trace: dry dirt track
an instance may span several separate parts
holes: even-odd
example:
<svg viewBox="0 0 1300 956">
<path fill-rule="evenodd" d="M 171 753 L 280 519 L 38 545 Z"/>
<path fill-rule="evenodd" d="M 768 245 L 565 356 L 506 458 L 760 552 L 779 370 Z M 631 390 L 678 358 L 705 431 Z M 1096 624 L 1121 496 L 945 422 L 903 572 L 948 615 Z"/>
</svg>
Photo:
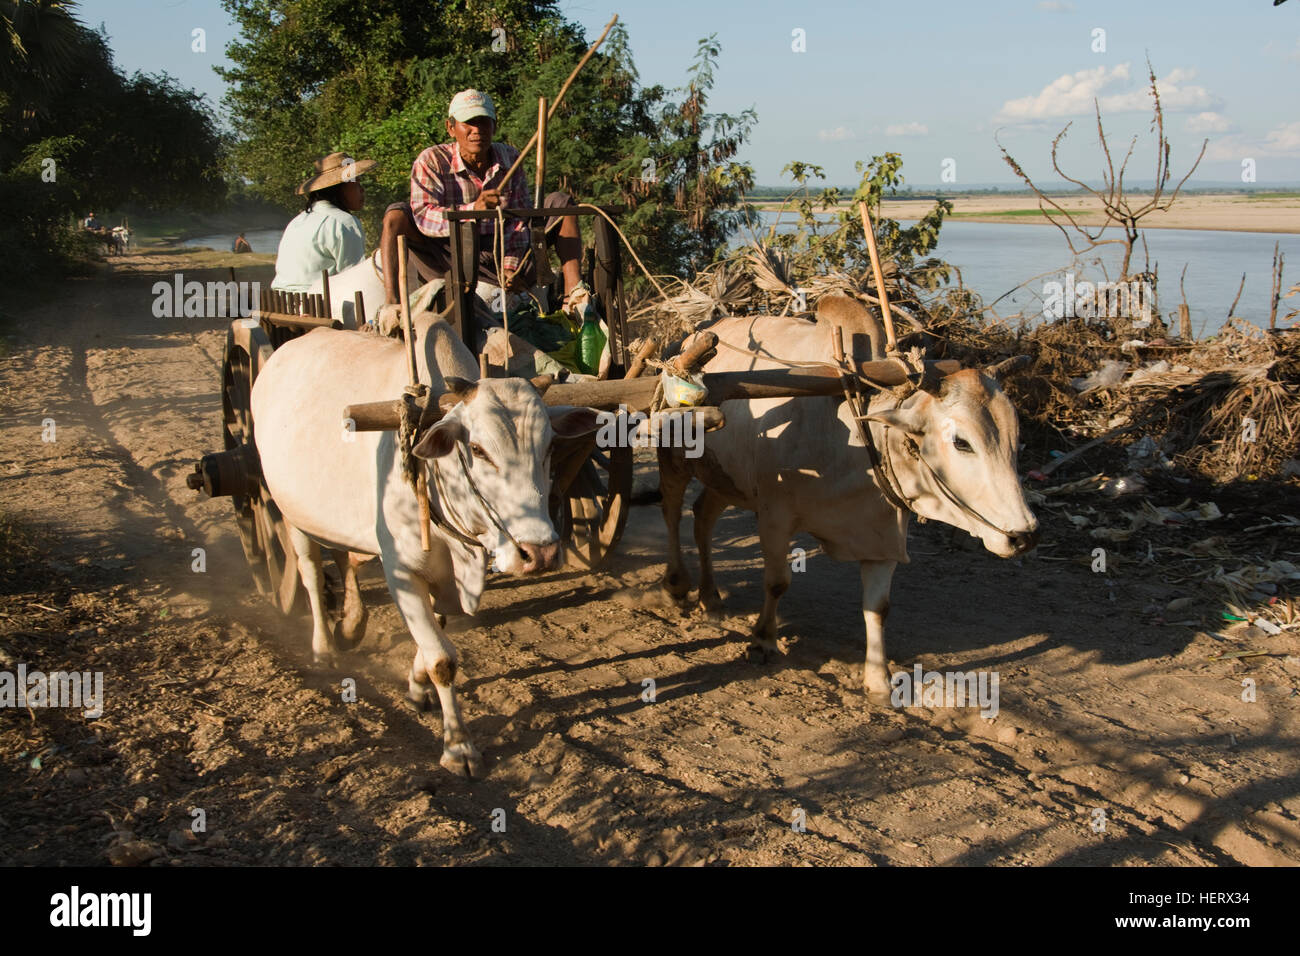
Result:
<svg viewBox="0 0 1300 956">
<path fill-rule="evenodd" d="M 128 256 L 109 278 L 69 282 L 54 302 L 22 312 L 0 374 L 0 512 L 17 522 L 0 600 L 0 665 L 103 670 L 107 699 L 103 718 L 87 722 L 78 712 L 0 710 L 0 864 L 100 863 L 129 843 L 159 866 L 251 863 L 1096 864 L 1271 864 L 1300 862 L 1300 759 L 1295 631 L 1263 645 L 1274 657 L 1208 663 L 1217 642 L 1192 628 L 1152 626 L 1144 608 L 1186 592 L 1130 565 L 1100 576 L 1063 545 L 1013 563 L 958 547 L 934 525 L 913 533 L 914 562 L 896 575 L 888 647 L 896 669 L 997 670 L 1002 712 L 990 723 L 969 710 L 895 710 L 865 701 L 858 684 L 864 648 L 855 569 L 810 552 L 783 605 L 787 655 L 766 666 L 745 661 L 743 635 L 761 599 L 752 519 L 730 511 L 718 527 L 718 570 L 732 616 L 718 622 L 683 617 L 653 600 L 663 538 L 657 507 L 635 508 L 620 556 L 599 576 L 564 571 L 524 584 L 494 578 L 477 622 L 455 625 L 467 722 L 489 764 L 488 779 L 470 783 L 439 770 L 439 717 L 412 713 L 403 703 L 411 646 L 373 569 L 362 581 L 373 611 L 367 640 L 333 672 L 310 667 L 308 618 L 282 619 L 254 593 L 224 500 L 206 501 L 183 484 L 194 459 L 219 446 L 218 368 L 223 321 L 152 318 L 150 284 L 185 267 L 186 256 Z M 193 807 L 205 810 L 207 829 L 197 840 L 185 835 Z M 1257 679 L 1258 702 L 1241 701 L 1243 675 Z M 341 702 L 342 678 L 356 678 L 358 703 Z M 206 548 L 207 572 L 192 571 L 192 548 Z M 57 442 L 41 442 L 41 421 L 56 420 Z M 657 701 L 642 702 L 643 679 L 655 679 Z M 806 833 L 790 827 L 794 810 L 806 813 Z M 1093 831 L 1094 809 L 1105 810 L 1105 832 Z M 495 809 L 504 810 L 505 833 L 492 830 Z"/>
</svg>

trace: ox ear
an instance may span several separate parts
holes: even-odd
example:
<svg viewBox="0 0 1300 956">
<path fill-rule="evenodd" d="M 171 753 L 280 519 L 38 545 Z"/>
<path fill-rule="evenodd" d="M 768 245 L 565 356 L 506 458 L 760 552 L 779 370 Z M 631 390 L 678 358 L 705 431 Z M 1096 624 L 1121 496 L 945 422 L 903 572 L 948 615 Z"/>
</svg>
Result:
<svg viewBox="0 0 1300 956">
<path fill-rule="evenodd" d="M 918 407 L 914 406 L 907 408 L 900 408 L 883 410 L 863 416 L 864 420 L 877 422 L 902 431 L 909 435 L 920 438 L 924 430 L 924 419 Z"/>
<path fill-rule="evenodd" d="M 547 409 L 555 436 L 562 439 L 572 439 L 583 438 L 596 432 L 600 427 L 599 413 L 595 409 L 577 406 L 555 406 Z"/>
<path fill-rule="evenodd" d="M 545 374 L 530 379 L 531 384 L 533 385 L 540 395 L 544 396 L 546 391 L 554 382 L 554 376 L 550 374 Z"/>
<path fill-rule="evenodd" d="M 413 453 L 416 457 L 427 460 L 443 457 L 455 449 L 458 442 L 468 440 L 468 432 L 463 425 L 456 421 L 443 420 L 429 427 L 422 433 L 413 449 Z"/>
<path fill-rule="evenodd" d="M 1000 382 L 1008 376 L 1028 368 L 1032 361 L 1031 355 L 1020 355 L 1005 360 L 992 366 L 988 366 L 984 369 L 984 373 Z"/>
<path fill-rule="evenodd" d="M 447 377 L 444 381 L 448 391 L 438 397 L 438 405 L 445 413 L 461 402 L 469 402 L 474 398 L 477 388 L 477 384 L 466 380 L 454 377 Z"/>
</svg>

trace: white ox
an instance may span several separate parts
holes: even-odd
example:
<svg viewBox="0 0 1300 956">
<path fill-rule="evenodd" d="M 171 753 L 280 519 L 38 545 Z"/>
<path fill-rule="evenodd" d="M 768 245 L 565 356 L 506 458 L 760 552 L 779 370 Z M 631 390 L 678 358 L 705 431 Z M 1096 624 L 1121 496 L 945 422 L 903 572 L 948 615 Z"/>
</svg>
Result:
<svg viewBox="0 0 1300 956">
<path fill-rule="evenodd" d="M 368 320 L 374 320 L 386 297 L 382 272 L 382 255 L 377 247 L 373 252 L 354 265 L 330 277 L 330 295 L 332 316 L 341 321 L 346 329 L 357 329 Z M 409 295 L 414 296 L 420 285 L 415 258 L 408 253 L 407 287 Z M 362 293 L 363 305 L 366 314 L 359 322 L 355 313 L 355 294 L 358 290 Z M 323 283 L 318 276 L 309 291 L 318 294 L 323 291 Z M 421 309 L 413 301 L 412 315 Z"/>
<path fill-rule="evenodd" d="M 375 321 L 385 302 L 386 295 L 382 271 L 383 265 L 381 251 L 377 248 L 358 263 L 330 277 L 331 314 L 343 323 L 344 328 L 357 329 L 367 321 Z M 442 288 L 444 281 L 440 278 L 422 284 L 416 258 L 408 251 L 407 287 L 412 315 L 431 309 L 434 297 Z M 481 281 L 476 288 L 477 295 L 485 302 L 493 301 L 497 287 Z M 362 293 L 365 314 L 358 323 L 355 306 L 355 295 L 358 291 Z M 318 276 L 309 291 L 318 294 L 323 291 L 323 283 Z"/>
<path fill-rule="evenodd" d="M 561 557 L 558 539 L 547 512 L 552 437 L 588 434 L 596 429 L 595 412 L 584 408 L 546 408 L 534 384 L 518 379 L 492 379 L 474 383 L 477 371 L 473 358 L 446 324 L 425 314 L 417 327 L 420 380 L 430 385 L 446 415 L 419 431 L 415 453 L 426 472 L 433 517 L 430 552 L 422 551 L 417 496 L 403 476 L 396 432 L 350 432 L 342 426 L 345 405 L 398 397 L 407 383 L 406 362 L 401 342 L 353 331 L 317 329 L 280 347 L 257 377 L 252 394 L 255 440 L 267 486 L 288 525 L 313 615 L 313 650 L 318 660 L 330 658 L 331 638 L 325 614 L 321 547 L 380 555 L 389 590 L 417 645 L 409 681 L 411 697 L 427 707 L 431 682 L 440 702 L 444 727 L 443 766 L 454 772 L 480 777 L 483 763 L 464 726 L 453 687 L 458 653 L 439 622 L 441 614 L 475 612 L 483 589 L 488 553 L 506 573 L 525 574 L 555 567 Z"/>
<path fill-rule="evenodd" d="M 893 506 L 881 490 L 847 403 L 835 397 L 729 401 L 721 405 L 728 425 L 707 437 L 702 458 L 686 459 L 680 449 L 660 449 L 662 506 L 669 533 L 669 559 L 663 581 L 670 596 L 684 601 L 692 584 L 682 562 L 679 529 L 685 487 L 693 475 L 705 486 L 693 507 L 695 539 L 701 561 L 700 604 L 711 613 L 721 607 L 710 558 L 710 538 L 715 522 L 728 504 L 756 512 L 764 566 L 765 602 L 752 632 L 752 648 L 765 658 L 777 649 L 777 602 L 792 581 L 788 546 L 795 531 L 811 532 L 834 559 L 860 562 L 866 641 L 865 690 L 888 697 L 890 688 L 883 634 L 893 572 L 898 562 L 908 562 L 906 543 L 909 512 Z M 1014 367 L 1013 360 L 983 373 L 969 368 L 944 377 L 932 391 L 917 390 L 896 408 L 891 393 L 877 393 L 868 409 L 872 439 L 895 470 L 897 490 L 915 515 L 949 523 L 980 538 L 988 550 L 1004 558 L 1020 554 L 1037 544 L 1037 522 L 1027 506 L 1016 471 L 1018 432 L 1016 412 L 996 380 Z M 857 361 L 883 357 L 883 333 L 877 319 L 853 299 L 828 295 L 819 302 L 816 323 L 788 317 L 726 318 L 707 328 L 735 348 L 792 361 L 827 361 L 832 354 L 831 328 L 843 325 L 846 347 Z M 784 367 L 780 364 L 722 348 L 705 371 L 729 371 Z"/>
</svg>

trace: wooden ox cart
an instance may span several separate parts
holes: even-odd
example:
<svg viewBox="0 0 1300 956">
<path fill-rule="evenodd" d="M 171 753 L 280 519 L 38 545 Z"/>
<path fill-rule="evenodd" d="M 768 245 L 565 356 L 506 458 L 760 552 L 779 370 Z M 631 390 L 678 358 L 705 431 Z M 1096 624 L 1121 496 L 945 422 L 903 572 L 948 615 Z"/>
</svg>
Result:
<svg viewBox="0 0 1300 956">
<path fill-rule="evenodd" d="M 261 476 L 250 403 L 254 380 L 277 347 L 313 329 L 343 327 L 332 315 L 327 277 L 322 295 L 265 292 L 250 318 L 233 320 L 227 334 L 221 372 L 223 451 L 203 456 L 188 479 L 189 487 L 232 499 L 239 536 L 257 588 L 288 614 L 299 596 L 297 558 L 284 521 Z M 600 448 L 594 436 L 585 441 L 566 443 L 553 454 L 552 520 L 565 546 L 568 563 L 594 569 L 618 545 L 631 505 L 634 448 L 627 446 Z M 639 375 L 647 354 L 629 355 L 619 246 L 612 223 L 590 206 L 570 209 L 509 209 L 509 213 L 535 222 L 534 243 L 541 244 L 540 224 L 552 214 L 597 215 L 595 256 L 589 259 L 589 279 L 603 308 L 610 334 L 611 368 L 609 379 L 552 385 L 543 396 L 548 405 L 579 405 L 605 410 L 651 411 L 660 377 Z M 711 428 L 723 424 L 716 407 L 727 400 L 843 394 L 855 373 L 874 385 L 901 385 L 915 372 L 896 360 L 863 363 L 861 370 L 833 366 L 704 374 L 706 419 Z M 477 213 L 453 210 L 452 263 L 445 290 L 444 316 L 459 328 L 470 351 L 477 353 L 478 318 L 472 304 L 478 250 Z M 394 398 L 340 410 L 340 426 L 349 419 L 359 431 L 397 428 L 403 399 Z M 717 338 L 705 332 L 689 343 L 673 364 L 678 373 L 689 373 L 711 354 Z M 948 372 L 955 363 L 940 363 L 933 371 Z M 434 401 L 425 418 L 439 414 Z M 356 315 L 366 314 L 358 301 Z"/>
</svg>

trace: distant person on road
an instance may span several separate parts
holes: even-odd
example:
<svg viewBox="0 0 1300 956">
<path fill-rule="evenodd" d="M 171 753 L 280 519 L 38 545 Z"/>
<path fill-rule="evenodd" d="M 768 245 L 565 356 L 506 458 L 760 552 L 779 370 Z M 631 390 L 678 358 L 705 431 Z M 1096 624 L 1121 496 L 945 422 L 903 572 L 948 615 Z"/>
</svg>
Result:
<svg viewBox="0 0 1300 956">
<path fill-rule="evenodd" d="M 251 247 L 245 237 L 243 232 L 240 232 L 233 242 L 232 247 L 232 253 L 252 253 Z"/>
<path fill-rule="evenodd" d="M 87 230 L 98 234 L 103 232 L 105 228 L 96 217 L 95 211 L 91 211 L 87 217 L 83 222 L 83 228 Z"/>
<path fill-rule="evenodd" d="M 301 184 L 296 193 L 307 196 L 305 209 L 288 224 L 279 243 L 273 289 L 290 292 L 309 292 L 324 270 L 333 275 L 361 261 L 365 251 L 365 238 L 359 222 L 351 213 L 362 208 L 364 203 L 364 188 L 357 178 L 375 167 L 374 160 L 355 160 L 341 152 L 335 152 L 315 162 L 316 174 Z"/>
</svg>

